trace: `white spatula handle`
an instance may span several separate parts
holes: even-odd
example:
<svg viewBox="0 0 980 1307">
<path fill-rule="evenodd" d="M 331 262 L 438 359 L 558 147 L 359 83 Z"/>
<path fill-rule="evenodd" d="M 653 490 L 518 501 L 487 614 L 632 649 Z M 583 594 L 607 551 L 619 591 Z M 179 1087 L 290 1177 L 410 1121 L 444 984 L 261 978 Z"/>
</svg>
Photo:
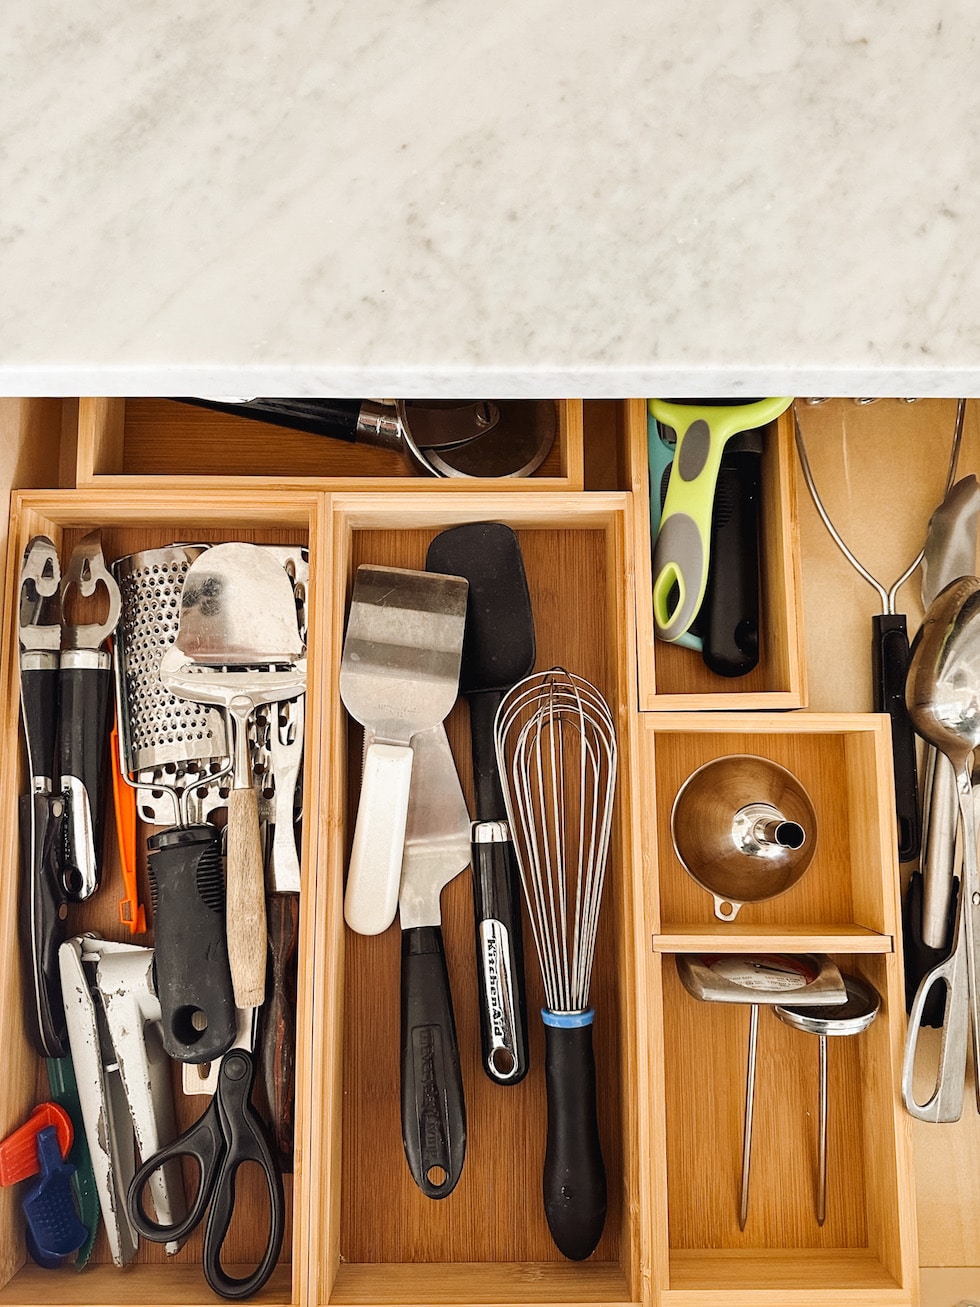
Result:
<svg viewBox="0 0 980 1307">
<path fill-rule="evenodd" d="M 345 900 L 345 921 L 357 933 L 369 935 L 382 933 L 393 921 L 397 908 L 414 751 L 409 746 L 372 743 L 366 753 L 360 798 L 352 846 Z"/>
<path fill-rule="evenodd" d="M 228 954 L 236 1006 L 241 1009 L 261 1006 L 265 998 L 267 950 L 267 932 L 265 892 L 256 795 L 253 788 L 230 790 L 229 805 L 226 885 L 226 925 Z"/>
</svg>

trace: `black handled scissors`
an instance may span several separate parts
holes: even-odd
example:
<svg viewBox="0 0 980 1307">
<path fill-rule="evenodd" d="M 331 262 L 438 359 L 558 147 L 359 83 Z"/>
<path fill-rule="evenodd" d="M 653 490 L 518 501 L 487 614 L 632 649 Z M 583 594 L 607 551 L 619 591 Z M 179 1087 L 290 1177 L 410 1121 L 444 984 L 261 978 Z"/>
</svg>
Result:
<svg viewBox="0 0 980 1307">
<path fill-rule="evenodd" d="M 227 1299 L 243 1299 L 254 1295 L 265 1285 L 276 1265 L 284 1236 L 285 1208 L 281 1173 L 263 1124 L 250 1103 L 255 1071 L 252 1055 L 246 1048 L 235 1047 L 222 1057 L 214 1098 L 202 1117 L 175 1141 L 158 1151 L 137 1170 L 128 1188 L 127 1205 L 130 1220 L 137 1233 L 154 1242 L 181 1241 L 199 1224 L 209 1206 L 203 1252 L 203 1273 L 214 1292 Z M 270 1226 L 266 1248 L 259 1266 L 248 1276 L 239 1279 L 226 1274 L 221 1265 L 221 1251 L 234 1214 L 236 1174 L 240 1166 L 250 1162 L 258 1163 L 266 1179 L 270 1204 Z M 200 1168 L 200 1187 L 185 1219 L 173 1225 L 160 1225 L 146 1215 L 143 1195 L 150 1177 L 165 1161 L 182 1156 L 194 1157 Z"/>
</svg>

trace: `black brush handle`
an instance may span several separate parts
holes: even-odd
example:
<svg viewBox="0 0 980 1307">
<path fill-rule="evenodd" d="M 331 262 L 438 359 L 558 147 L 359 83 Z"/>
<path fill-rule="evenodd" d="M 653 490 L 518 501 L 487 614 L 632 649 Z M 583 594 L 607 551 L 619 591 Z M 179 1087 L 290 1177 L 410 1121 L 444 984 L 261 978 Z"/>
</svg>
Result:
<svg viewBox="0 0 980 1307">
<path fill-rule="evenodd" d="M 549 1228 L 557 1248 L 571 1260 L 583 1260 L 591 1255 L 598 1243 L 604 1227 L 606 1211 L 606 1177 L 598 1130 L 596 1102 L 596 1080 L 591 1011 L 579 1015 L 543 1011 L 546 1041 L 547 1143 L 543 1179 L 544 1206 Z M 569 1020 L 577 1020 L 580 1024 L 568 1025 Z"/>
<path fill-rule="evenodd" d="M 873 674 L 874 712 L 887 712 L 891 720 L 892 751 L 898 837 L 898 855 L 901 862 L 909 861 L 918 856 L 921 840 L 921 827 L 919 809 L 915 734 L 906 707 L 905 688 L 910 656 L 905 614 L 876 614 L 873 619 Z"/>
<path fill-rule="evenodd" d="M 69 1053 L 58 957 L 59 948 L 65 937 L 66 900 L 60 874 L 60 856 L 64 803 L 60 795 L 33 793 L 21 796 L 19 806 L 21 861 L 18 938 L 21 954 L 25 1024 L 31 1044 L 40 1056 L 58 1060 Z"/>
<path fill-rule="evenodd" d="M 418 1187 L 431 1199 L 448 1197 L 459 1180 L 465 1156 L 466 1140 L 465 1107 L 454 1016 L 440 926 L 419 926 L 403 931 L 401 977 L 401 1101 L 403 1140 L 410 1171 Z"/>
<path fill-rule="evenodd" d="M 231 1047 L 236 1037 L 236 1013 L 226 941 L 220 834 L 215 826 L 206 824 L 170 829 L 150 837 L 148 863 L 154 912 L 155 958 L 164 1047 L 170 1056 L 182 1062 L 201 1063 L 215 1060 Z"/>
<path fill-rule="evenodd" d="M 516 1084 L 526 1076 L 530 1064 L 527 1026 L 520 880 L 515 849 L 505 822 L 480 822 L 473 824 L 472 860 L 482 1064 L 486 1075 L 497 1084 Z"/>
</svg>

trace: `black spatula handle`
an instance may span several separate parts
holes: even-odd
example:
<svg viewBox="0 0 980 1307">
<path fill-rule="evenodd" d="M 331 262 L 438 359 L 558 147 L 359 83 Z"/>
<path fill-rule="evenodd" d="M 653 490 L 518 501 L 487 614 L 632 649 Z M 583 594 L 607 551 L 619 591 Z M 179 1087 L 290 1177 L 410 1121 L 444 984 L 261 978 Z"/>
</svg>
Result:
<svg viewBox="0 0 980 1307">
<path fill-rule="evenodd" d="M 448 1197 L 459 1180 L 465 1156 L 466 1140 L 465 1107 L 454 1016 L 440 926 L 419 926 L 403 931 L 401 978 L 401 1098 L 403 1141 L 410 1170 L 418 1187 L 431 1199 Z"/>
<path fill-rule="evenodd" d="M 516 1084 L 525 1077 L 529 1067 L 521 909 L 521 891 L 516 853 L 506 822 L 476 822 L 472 829 L 472 858 L 482 1059 L 485 1074 L 499 1084 Z"/>
<path fill-rule="evenodd" d="M 568 1258 L 581 1261 L 591 1255 L 601 1238 L 606 1212 L 606 1177 L 597 1124 L 595 1064 L 592 1037 L 592 1011 L 579 1014 L 554 1013 L 546 1010 L 542 1013 L 545 1024 L 546 1045 L 547 1143 L 543 1177 L 543 1196 L 547 1221 L 556 1246 Z M 570 1018 L 578 1018 L 582 1024 L 565 1025 Z"/>
<path fill-rule="evenodd" d="M 898 836 L 898 854 L 900 862 L 910 861 L 919 855 L 921 828 L 919 812 L 915 735 L 906 707 L 905 687 L 910 655 L 905 614 L 877 614 L 873 619 L 873 674 L 874 708 L 875 712 L 887 712 L 891 720 L 892 751 Z"/>
<path fill-rule="evenodd" d="M 170 829 L 150 837 L 148 862 L 154 910 L 155 956 L 164 1048 L 171 1057 L 190 1064 L 212 1061 L 232 1047 L 236 1034 L 236 1012 L 226 943 L 223 881 L 219 830 L 210 824 Z"/>
</svg>

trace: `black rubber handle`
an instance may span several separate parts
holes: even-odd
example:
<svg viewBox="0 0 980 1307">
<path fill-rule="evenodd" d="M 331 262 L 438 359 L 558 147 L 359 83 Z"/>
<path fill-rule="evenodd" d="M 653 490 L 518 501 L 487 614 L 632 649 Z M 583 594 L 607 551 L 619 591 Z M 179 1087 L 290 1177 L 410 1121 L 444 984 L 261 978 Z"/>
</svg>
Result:
<svg viewBox="0 0 980 1307">
<path fill-rule="evenodd" d="M 551 1025 L 545 1015 L 548 1126 L 543 1181 L 544 1206 L 549 1228 L 557 1248 L 569 1259 L 582 1260 L 590 1256 L 601 1238 L 606 1212 L 606 1177 L 597 1124 L 595 1069 L 591 1023 L 570 1028 Z"/>
<path fill-rule="evenodd" d="M 21 796 L 19 804 L 21 871 L 18 908 L 25 1025 L 31 1044 L 40 1056 L 57 1059 L 67 1056 L 69 1051 L 59 969 L 58 950 L 65 937 L 66 902 L 60 875 L 60 857 L 64 803 L 62 796 L 34 793 Z"/>
<path fill-rule="evenodd" d="M 480 840 L 481 823 L 475 825 L 472 847 L 473 888 L 476 936 L 478 992 L 483 1069 L 490 1079 L 503 1084 L 516 1084 L 526 1076 L 529 1066 L 520 881 L 515 849 L 512 841 Z"/>
<path fill-rule="evenodd" d="M 876 614 L 873 619 L 873 671 L 874 711 L 888 713 L 891 720 L 892 749 L 898 835 L 898 854 L 900 862 L 910 861 L 919 855 L 921 838 L 921 827 L 919 810 L 915 734 L 906 708 L 905 687 L 910 655 L 905 614 Z"/>
<path fill-rule="evenodd" d="M 60 674 L 60 766 L 61 786 L 67 796 L 66 844 L 63 874 L 68 897 L 75 899 L 88 898 L 100 884 L 102 871 L 105 806 L 103 788 L 112 702 L 112 667 L 66 667 L 63 660 Z M 77 812 L 79 804 L 88 811 Z"/>
<path fill-rule="evenodd" d="M 155 955 L 158 994 L 161 1003 L 163 1044 L 169 1056 L 184 1062 L 201 1063 L 214 1060 L 230 1048 L 236 1037 L 236 1013 L 225 935 L 224 888 L 219 830 L 210 824 L 170 829 L 150 837 L 148 863 L 154 913 Z"/>
<path fill-rule="evenodd" d="M 453 1010 L 440 926 L 413 927 L 403 932 L 401 975 L 401 1100 L 403 1141 L 409 1168 L 418 1187 L 431 1199 L 448 1197 L 459 1180 L 465 1156 L 466 1142 L 465 1106 Z"/>
<path fill-rule="evenodd" d="M 59 708 L 58 692 L 59 674 L 57 666 L 46 668 L 21 669 L 21 708 L 32 778 L 45 778 L 56 788 L 57 727 Z"/>
<path fill-rule="evenodd" d="M 759 522 L 761 433 L 742 433 L 760 437 L 757 448 L 729 449 L 723 454 L 716 488 L 709 549 L 710 565 L 706 589 L 699 615 L 699 628 L 703 641 L 702 658 L 710 670 L 723 677 L 744 676 L 758 664 L 760 653 L 759 624 Z M 734 437 L 730 446 L 741 438 Z"/>
<path fill-rule="evenodd" d="M 258 398 L 238 403 L 226 402 L 179 396 L 180 402 L 311 434 L 355 442 L 358 438 L 357 424 L 363 401 L 359 399 L 286 399 Z"/>
<path fill-rule="evenodd" d="M 910 877 L 903 904 L 903 940 L 906 1010 L 910 1013 L 918 990 L 925 976 L 949 957 L 953 944 L 959 878 L 954 878 L 947 918 L 945 944 L 940 948 L 929 947 L 923 942 L 921 924 L 923 900 L 923 881 L 921 871 L 915 870 Z M 946 995 L 945 986 L 937 984 L 932 987 L 923 1010 L 920 1025 L 938 1029 L 944 1025 Z"/>
</svg>

